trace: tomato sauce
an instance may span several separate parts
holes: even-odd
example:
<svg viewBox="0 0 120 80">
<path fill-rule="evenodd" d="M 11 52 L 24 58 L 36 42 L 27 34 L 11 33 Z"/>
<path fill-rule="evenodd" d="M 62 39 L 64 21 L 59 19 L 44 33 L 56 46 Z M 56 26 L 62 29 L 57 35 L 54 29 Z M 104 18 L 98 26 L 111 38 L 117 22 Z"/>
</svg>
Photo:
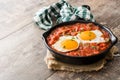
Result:
<svg viewBox="0 0 120 80">
<path fill-rule="evenodd" d="M 79 44 L 79 48 L 75 50 L 67 52 L 63 52 L 57 51 L 60 52 L 62 54 L 64 54 L 70 56 L 89 56 L 93 55 L 98 54 L 108 48 L 110 44 L 110 38 L 108 32 L 107 32 L 99 27 L 95 25 L 92 23 L 85 24 L 83 23 L 76 23 L 76 24 L 64 26 L 59 27 L 53 30 L 47 38 L 47 42 L 50 47 L 55 50 L 52 46 L 59 38 L 61 36 L 67 35 L 76 36 L 79 32 L 86 31 L 95 30 L 99 30 L 103 33 L 102 37 L 106 40 L 107 40 L 109 41 L 98 43 L 86 43 L 82 44 L 82 43 Z"/>
</svg>

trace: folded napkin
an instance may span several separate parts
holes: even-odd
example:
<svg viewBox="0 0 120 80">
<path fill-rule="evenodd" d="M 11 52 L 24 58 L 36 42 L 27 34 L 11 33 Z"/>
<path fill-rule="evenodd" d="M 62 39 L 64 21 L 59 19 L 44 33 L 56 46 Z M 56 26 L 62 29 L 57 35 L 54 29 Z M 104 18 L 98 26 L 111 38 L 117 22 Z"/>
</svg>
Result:
<svg viewBox="0 0 120 80">
<path fill-rule="evenodd" d="M 105 64 L 107 61 L 112 59 L 114 55 L 114 54 L 118 52 L 118 48 L 115 46 L 114 45 L 108 53 L 107 56 L 103 59 L 102 59 L 95 63 L 87 65 L 77 65 L 69 64 L 58 61 L 53 57 L 49 51 L 50 50 L 47 50 L 47 54 L 45 58 L 44 59 L 48 67 L 48 69 L 58 70 L 69 71 L 77 72 L 90 71 L 97 71 L 103 68 Z"/>
<path fill-rule="evenodd" d="M 85 5 L 78 7 L 74 7 L 69 4 L 64 0 L 60 0 L 60 1 L 56 3 L 51 5 L 52 6 L 45 7 L 41 9 L 35 14 L 34 19 L 34 20 L 39 27 L 46 30 L 52 27 L 53 25 L 54 27 L 54 23 L 57 24 L 63 22 L 69 21 L 82 19 L 85 20 L 93 21 L 93 22 L 95 21 L 91 12 L 90 11 L 90 7 L 86 5 Z"/>
</svg>

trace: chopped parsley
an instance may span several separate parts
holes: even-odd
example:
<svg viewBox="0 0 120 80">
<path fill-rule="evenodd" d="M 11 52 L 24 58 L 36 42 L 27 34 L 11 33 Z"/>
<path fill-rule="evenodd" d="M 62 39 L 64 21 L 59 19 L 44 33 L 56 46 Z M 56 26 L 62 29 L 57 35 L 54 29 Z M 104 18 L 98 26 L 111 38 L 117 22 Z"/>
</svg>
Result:
<svg viewBox="0 0 120 80">
<path fill-rule="evenodd" d="M 76 38 L 74 37 L 73 36 L 71 40 L 74 40 Z"/>
<path fill-rule="evenodd" d="M 91 32 L 89 32 L 89 36 L 91 36 Z"/>
<path fill-rule="evenodd" d="M 72 31 L 73 32 L 75 32 L 74 28 Z"/>
<path fill-rule="evenodd" d="M 66 48 L 66 46 L 63 46 L 63 48 Z"/>
<path fill-rule="evenodd" d="M 88 40 L 91 41 L 91 39 Z"/>
<path fill-rule="evenodd" d="M 83 29 L 80 31 L 83 32 L 85 30 Z"/>
<path fill-rule="evenodd" d="M 78 34 L 81 34 L 81 32 L 78 32 Z"/>
<path fill-rule="evenodd" d="M 93 49 L 94 49 L 98 48 L 95 46 L 90 47 Z"/>
</svg>

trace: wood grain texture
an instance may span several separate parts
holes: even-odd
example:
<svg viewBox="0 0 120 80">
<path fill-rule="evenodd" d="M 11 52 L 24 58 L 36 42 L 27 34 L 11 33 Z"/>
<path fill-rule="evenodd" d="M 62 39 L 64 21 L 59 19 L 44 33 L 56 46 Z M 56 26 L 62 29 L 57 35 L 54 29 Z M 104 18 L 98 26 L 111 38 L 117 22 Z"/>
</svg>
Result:
<svg viewBox="0 0 120 80">
<path fill-rule="evenodd" d="M 97 72 L 88 72 L 78 73 L 59 71 L 54 71 L 48 70 L 46 65 L 43 59 L 46 54 L 46 48 L 43 43 L 41 36 L 44 31 L 39 28 L 34 24 L 33 20 L 33 16 L 37 10 L 38 11 L 41 8 L 52 4 L 58 1 L 58 0 L 8 0 L 0 0 L 0 80 L 120 80 L 120 76 L 119 78 L 120 72 L 120 57 L 115 57 L 114 60 L 113 60 L 106 64 L 106 66 L 101 70 Z M 106 24 L 116 35 L 119 39 L 119 41 L 116 45 L 120 48 L 120 31 L 119 33 L 120 27 L 120 12 L 119 14 L 120 8 L 120 0 L 68 0 L 69 3 L 75 6 L 79 6 L 85 4 L 89 5 L 90 6 L 93 13 L 97 22 L 101 23 L 101 22 Z M 120 49 L 119 51 L 120 54 Z"/>
<path fill-rule="evenodd" d="M 27 24 L 32 23 L 33 17 L 35 15 L 35 11 L 36 12 L 41 8 L 45 6 L 47 6 L 57 1 L 53 0 L 48 2 L 50 3 L 45 3 L 49 0 L 21 0 L 23 1 L 19 0 L 0 0 L 0 39 L 2 39 L 8 36 L 9 36 L 9 34 L 13 33 L 17 30 L 21 28 Z"/>
<path fill-rule="evenodd" d="M 41 41 L 42 41 L 41 36 L 41 35 L 43 32 L 44 31 L 37 29 L 39 28 L 32 24 L 29 24 L 29 25 L 18 31 L 12 35 L 11 35 L 3 40 L 0 41 L 0 73 L 0 80 L 38 80 L 43 79 L 43 80 L 47 77 L 53 73 L 53 71 L 49 71 L 47 68 L 46 64 L 44 63 L 44 59 L 43 59 L 46 54 L 46 49 Z"/>
<path fill-rule="evenodd" d="M 96 71 L 92 72 L 87 72 L 77 73 L 69 72 L 59 71 L 57 72 L 47 79 L 48 80 L 120 80 L 120 75 L 119 77 L 120 73 L 120 70 L 119 65 L 120 67 L 119 61 L 120 57 L 117 58 L 113 58 L 115 59 L 106 64 L 104 68 L 102 70 L 95 72 Z"/>
</svg>

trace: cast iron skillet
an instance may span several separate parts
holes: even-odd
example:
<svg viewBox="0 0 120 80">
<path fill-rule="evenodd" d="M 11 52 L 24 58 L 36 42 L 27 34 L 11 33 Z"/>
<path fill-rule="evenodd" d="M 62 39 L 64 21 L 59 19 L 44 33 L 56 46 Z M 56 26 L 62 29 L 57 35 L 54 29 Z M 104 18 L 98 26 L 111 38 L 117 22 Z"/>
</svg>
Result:
<svg viewBox="0 0 120 80">
<path fill-rule="evenodd" d="M 80 20 L 78 21 L 74 21 L 64 22 L 57 25 L 51 28 L 47 31 L 44 33 L 43 34 L 43 40 L 46 46 L 54 57 L 58 60 L 62 62 L 68 63 L 71 64 L 78 64 L 76 65 L 80 64 L 78 65 L 85 64 L 83 65 L 87 64 L 90 64 L 96 62 L 105 57 L 107 53 L 111 48 L 112 46 L 116 44 L 118 39 L 117 38 L 112 32 L 111 30 L 104 26 L 100 24 L 95 22 L 87 21 Z M 84 24 L 88 23 L 92 23 L 103 29 L 109 33 L 110 35 L 111 44 L 109 48 L 108 48 L 104 51 L 99 54 L 85 57 L 76 56 L 78 57 L 72 56 L 68 56 L 57 52 L 50 47 L 49 46 L 47 43 L 47 38 L 51 32 L 52 31 L 56 28 L 66 25 L 76 24 L 74 23 L 76 23 L 84 23 Z"/>
</svg>

